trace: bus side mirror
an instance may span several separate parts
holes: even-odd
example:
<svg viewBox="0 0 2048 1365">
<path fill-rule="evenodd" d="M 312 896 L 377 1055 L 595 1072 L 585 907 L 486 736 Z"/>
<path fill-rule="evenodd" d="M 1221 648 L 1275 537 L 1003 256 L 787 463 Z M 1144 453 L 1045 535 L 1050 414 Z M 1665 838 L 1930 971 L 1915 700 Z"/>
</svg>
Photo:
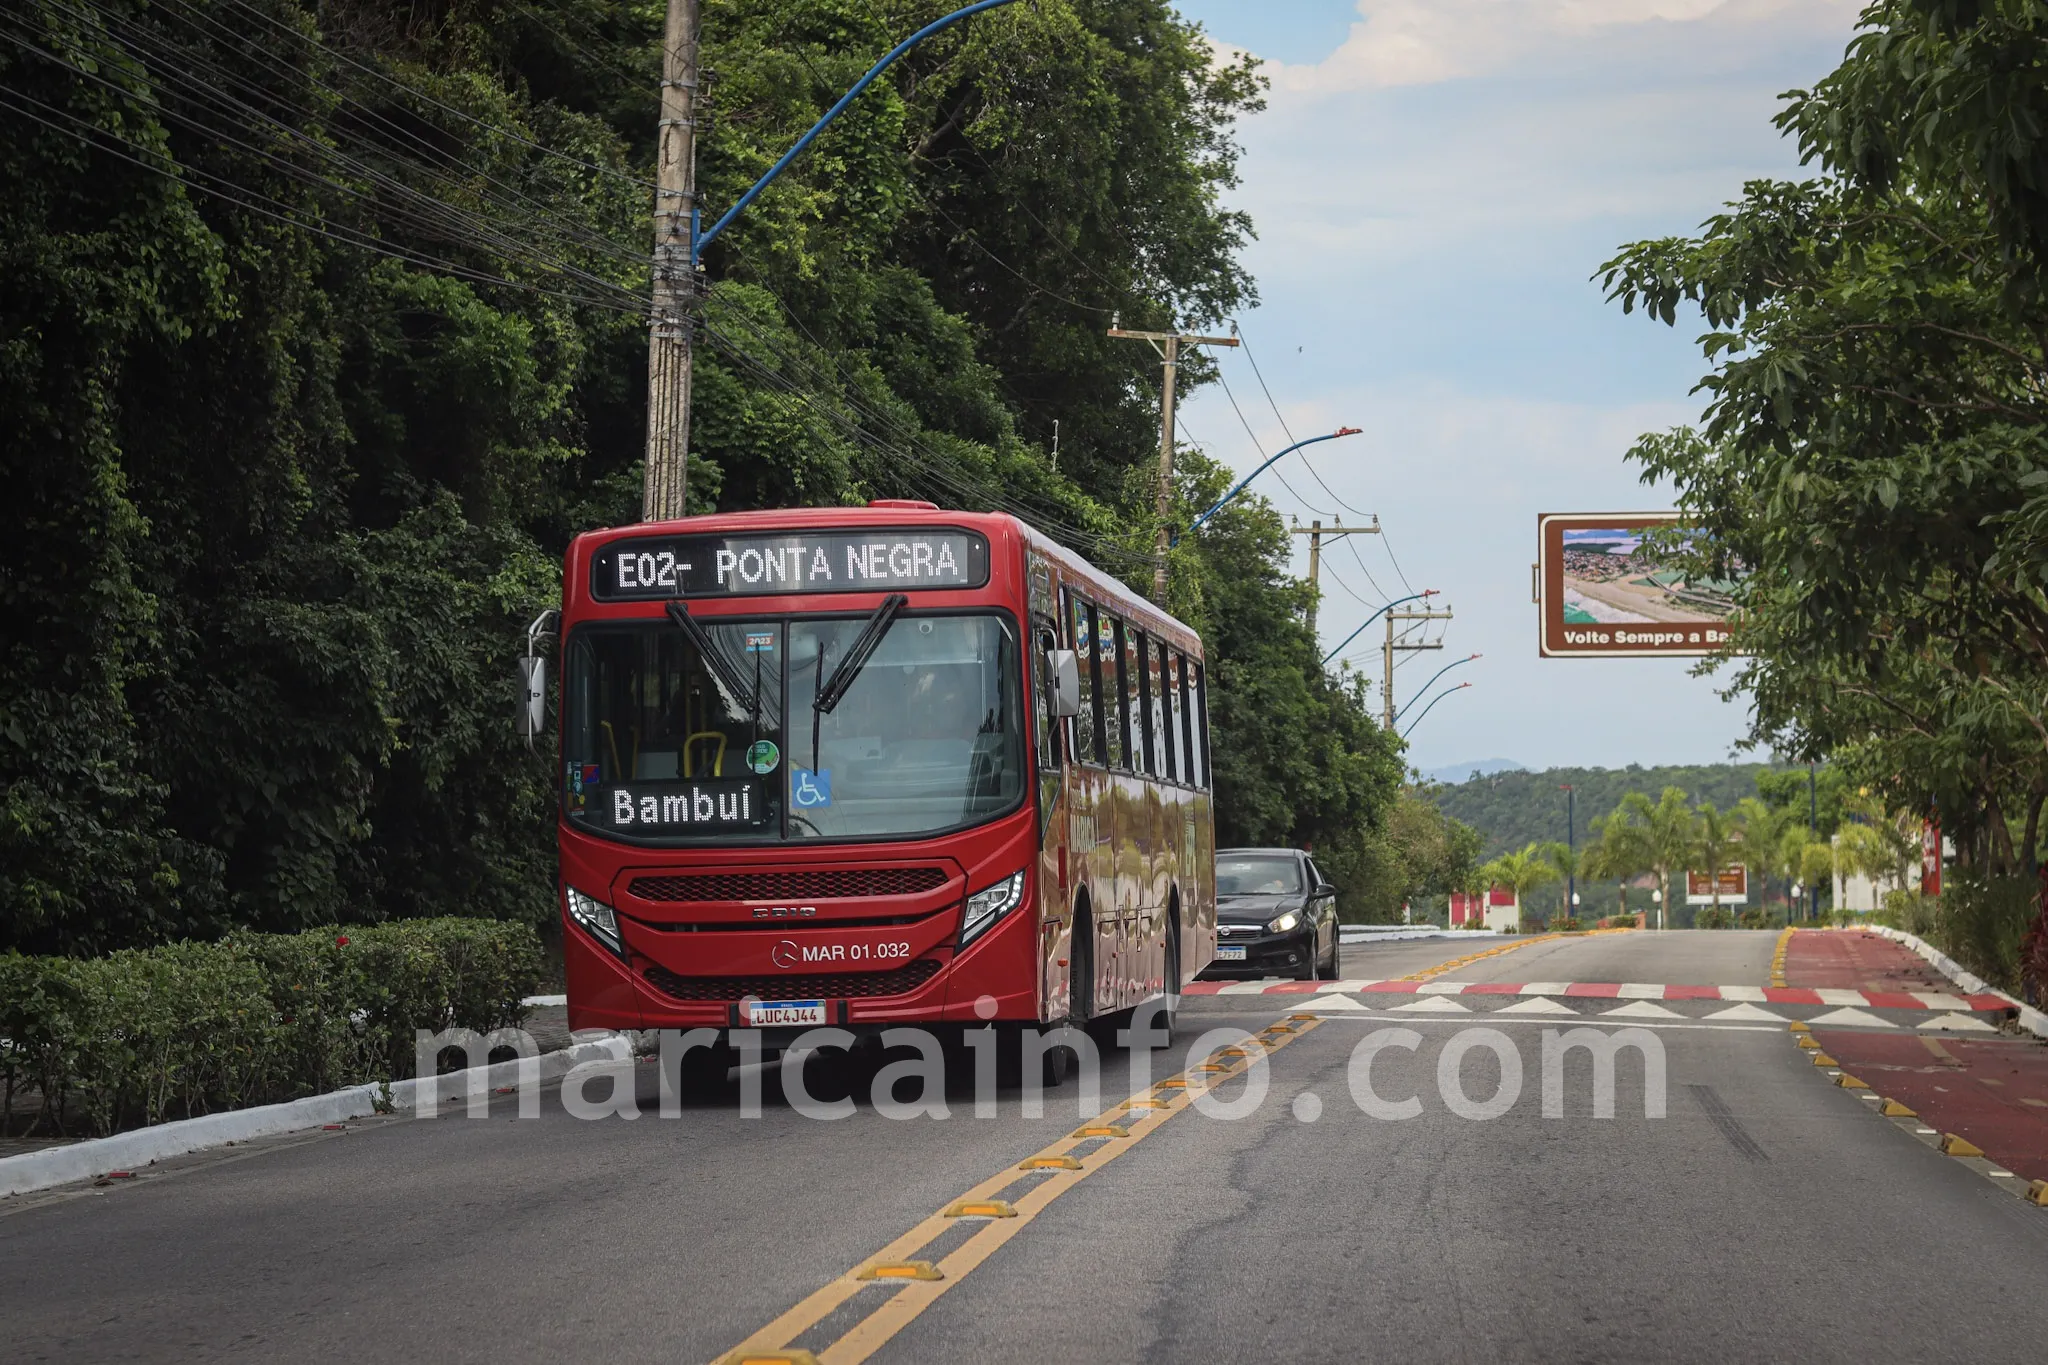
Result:
<svg viewBox="0 0 2048 1365">
<path fill-rule="evenodd" d="M 531 749 L 544 726 L 546 681 L 544 656 L 529 656 L 519 658 L 520 694 L 515 718 L 520 735 Z"/>
<path fill-rule="evenodd" d="M 1081 710 L 1077 655 L 1073 650 L 1056 649 L 1047 651 L 1048 672 L 1051 688 L 1051 707 L 1054 717 L 1063 719 L 1078 716 Z"/>
</svg>

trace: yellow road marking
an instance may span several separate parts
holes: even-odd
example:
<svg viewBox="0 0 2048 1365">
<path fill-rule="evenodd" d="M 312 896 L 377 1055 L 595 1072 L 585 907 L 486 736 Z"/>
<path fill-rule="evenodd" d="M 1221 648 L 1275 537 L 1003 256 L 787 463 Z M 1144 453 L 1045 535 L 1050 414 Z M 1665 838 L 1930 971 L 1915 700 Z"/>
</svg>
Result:
<svg viewBox="0 0 2048 1365">
<path fill-rule="evenodd" d="M 1108 1126 L 1112 1118 L 1128 1122 L 1129 1141 L 1103 1143 L 1079 1159 L 1066 1150 L 1078 1139 L 1064 1136 L 1016 1168 L 1001 1170 L 887 1244 L 857 1267 L 823 1286 L 719 1358 L 720 1365 L 814 1359 L 789 1346 L 876 1280 L 867 1272 L 913 1265 L 928 1266 L 934 1278 L 901 1278 L 901 1285 L 886 1301 L 814 1357 L 816 1365 L 858 1365 L 1021 1230 L 1055 1200 L 1135 1146 L 1177 1114 L 1189 1108 L 1204 1087 L 1187 1088 L 1184 1079 L 1168 1103 L 1135 1095 L 1083 1127 Z M 912 1261 L 912 1255 L 958 1224 L 950 1215 L 953 1209 L 992 1199 L 1018 1181 L 1017 1169 L 1049 1171 L 1040 1182 L 1013 1202 L 1015 1217 L 992 1219 L 938 1263 Z M 1315 1018 L 1290 1031 L 1298 1038 L 1322 1024 Z M 1268 1051 L 1277 1051 L 1293 1038 L 1268 1043 Z"/>
</svg>

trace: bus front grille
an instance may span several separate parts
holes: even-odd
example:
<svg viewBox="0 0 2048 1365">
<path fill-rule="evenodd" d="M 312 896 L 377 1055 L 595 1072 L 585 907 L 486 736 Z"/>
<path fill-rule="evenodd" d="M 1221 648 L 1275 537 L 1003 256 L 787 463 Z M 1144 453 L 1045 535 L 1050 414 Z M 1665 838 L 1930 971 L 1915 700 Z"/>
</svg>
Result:
<svg viewBox="0 0 2048 1365">
<path fill-rule="evenodd" d="M 763 999 L 838 999 L 879 997 L 906 994 L 917 989 L 940 971 L 940 961 L 921 959 L 887 972 L 856 972 L 762 976 L 685 977 L 653 965 L 643 972 L 647 980 L 663 993 L 681 1002 L 733 1002 L 748 998 Z"/>
<path fill-rule="evenodd" d="M 948 872 L 934 865 L 889 868 L 796 870 L 754 873 L 696 873 L 635 877 L 629 885 L 630 895 L 649 902 L 783 902 L 798 900 L 861 898 L 916 895 L 936 890 L 948 883 Z"/>
</svg>

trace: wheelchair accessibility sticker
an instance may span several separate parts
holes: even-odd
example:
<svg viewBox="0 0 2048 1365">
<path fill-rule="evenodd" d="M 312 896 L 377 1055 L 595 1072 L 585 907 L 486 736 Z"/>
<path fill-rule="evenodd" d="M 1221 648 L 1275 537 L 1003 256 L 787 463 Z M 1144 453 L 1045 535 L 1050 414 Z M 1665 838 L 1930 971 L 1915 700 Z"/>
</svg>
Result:
<svg viewBox="0 0 2048 1365">
<path fill-rule="evenodd" d="M 828 807 L 833 804 L 831 785 L 832 777 L 830 770 L 815 771 L 799 768 L 791 768 L 791 798 L 793 806 L 799 809 Z"/>
</svg>

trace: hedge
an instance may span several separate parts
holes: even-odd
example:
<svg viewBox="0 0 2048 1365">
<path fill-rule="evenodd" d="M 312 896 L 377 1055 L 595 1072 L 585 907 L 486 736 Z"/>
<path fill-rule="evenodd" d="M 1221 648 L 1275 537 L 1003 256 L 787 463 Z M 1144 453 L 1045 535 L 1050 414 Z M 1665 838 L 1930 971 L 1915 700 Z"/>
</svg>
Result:
<svg viewBox="0 0 2048 1365">
<path fill-rule="evenodd" d="M 320 929 L 297 934 L 244 934 L 216 943 L 187 942 L 118 952 L 97 960 L 0 955 L 0 1132 L 27 1110 L 27 1131 L 78 1137 L 412 1075 L 416 1028 L 464 1027 L 485 1031 L 522 1022 L 522 999 L 538 988 L 544 963 L 539 939 L 525 924 L 451 918 Z"/>
</svg>

